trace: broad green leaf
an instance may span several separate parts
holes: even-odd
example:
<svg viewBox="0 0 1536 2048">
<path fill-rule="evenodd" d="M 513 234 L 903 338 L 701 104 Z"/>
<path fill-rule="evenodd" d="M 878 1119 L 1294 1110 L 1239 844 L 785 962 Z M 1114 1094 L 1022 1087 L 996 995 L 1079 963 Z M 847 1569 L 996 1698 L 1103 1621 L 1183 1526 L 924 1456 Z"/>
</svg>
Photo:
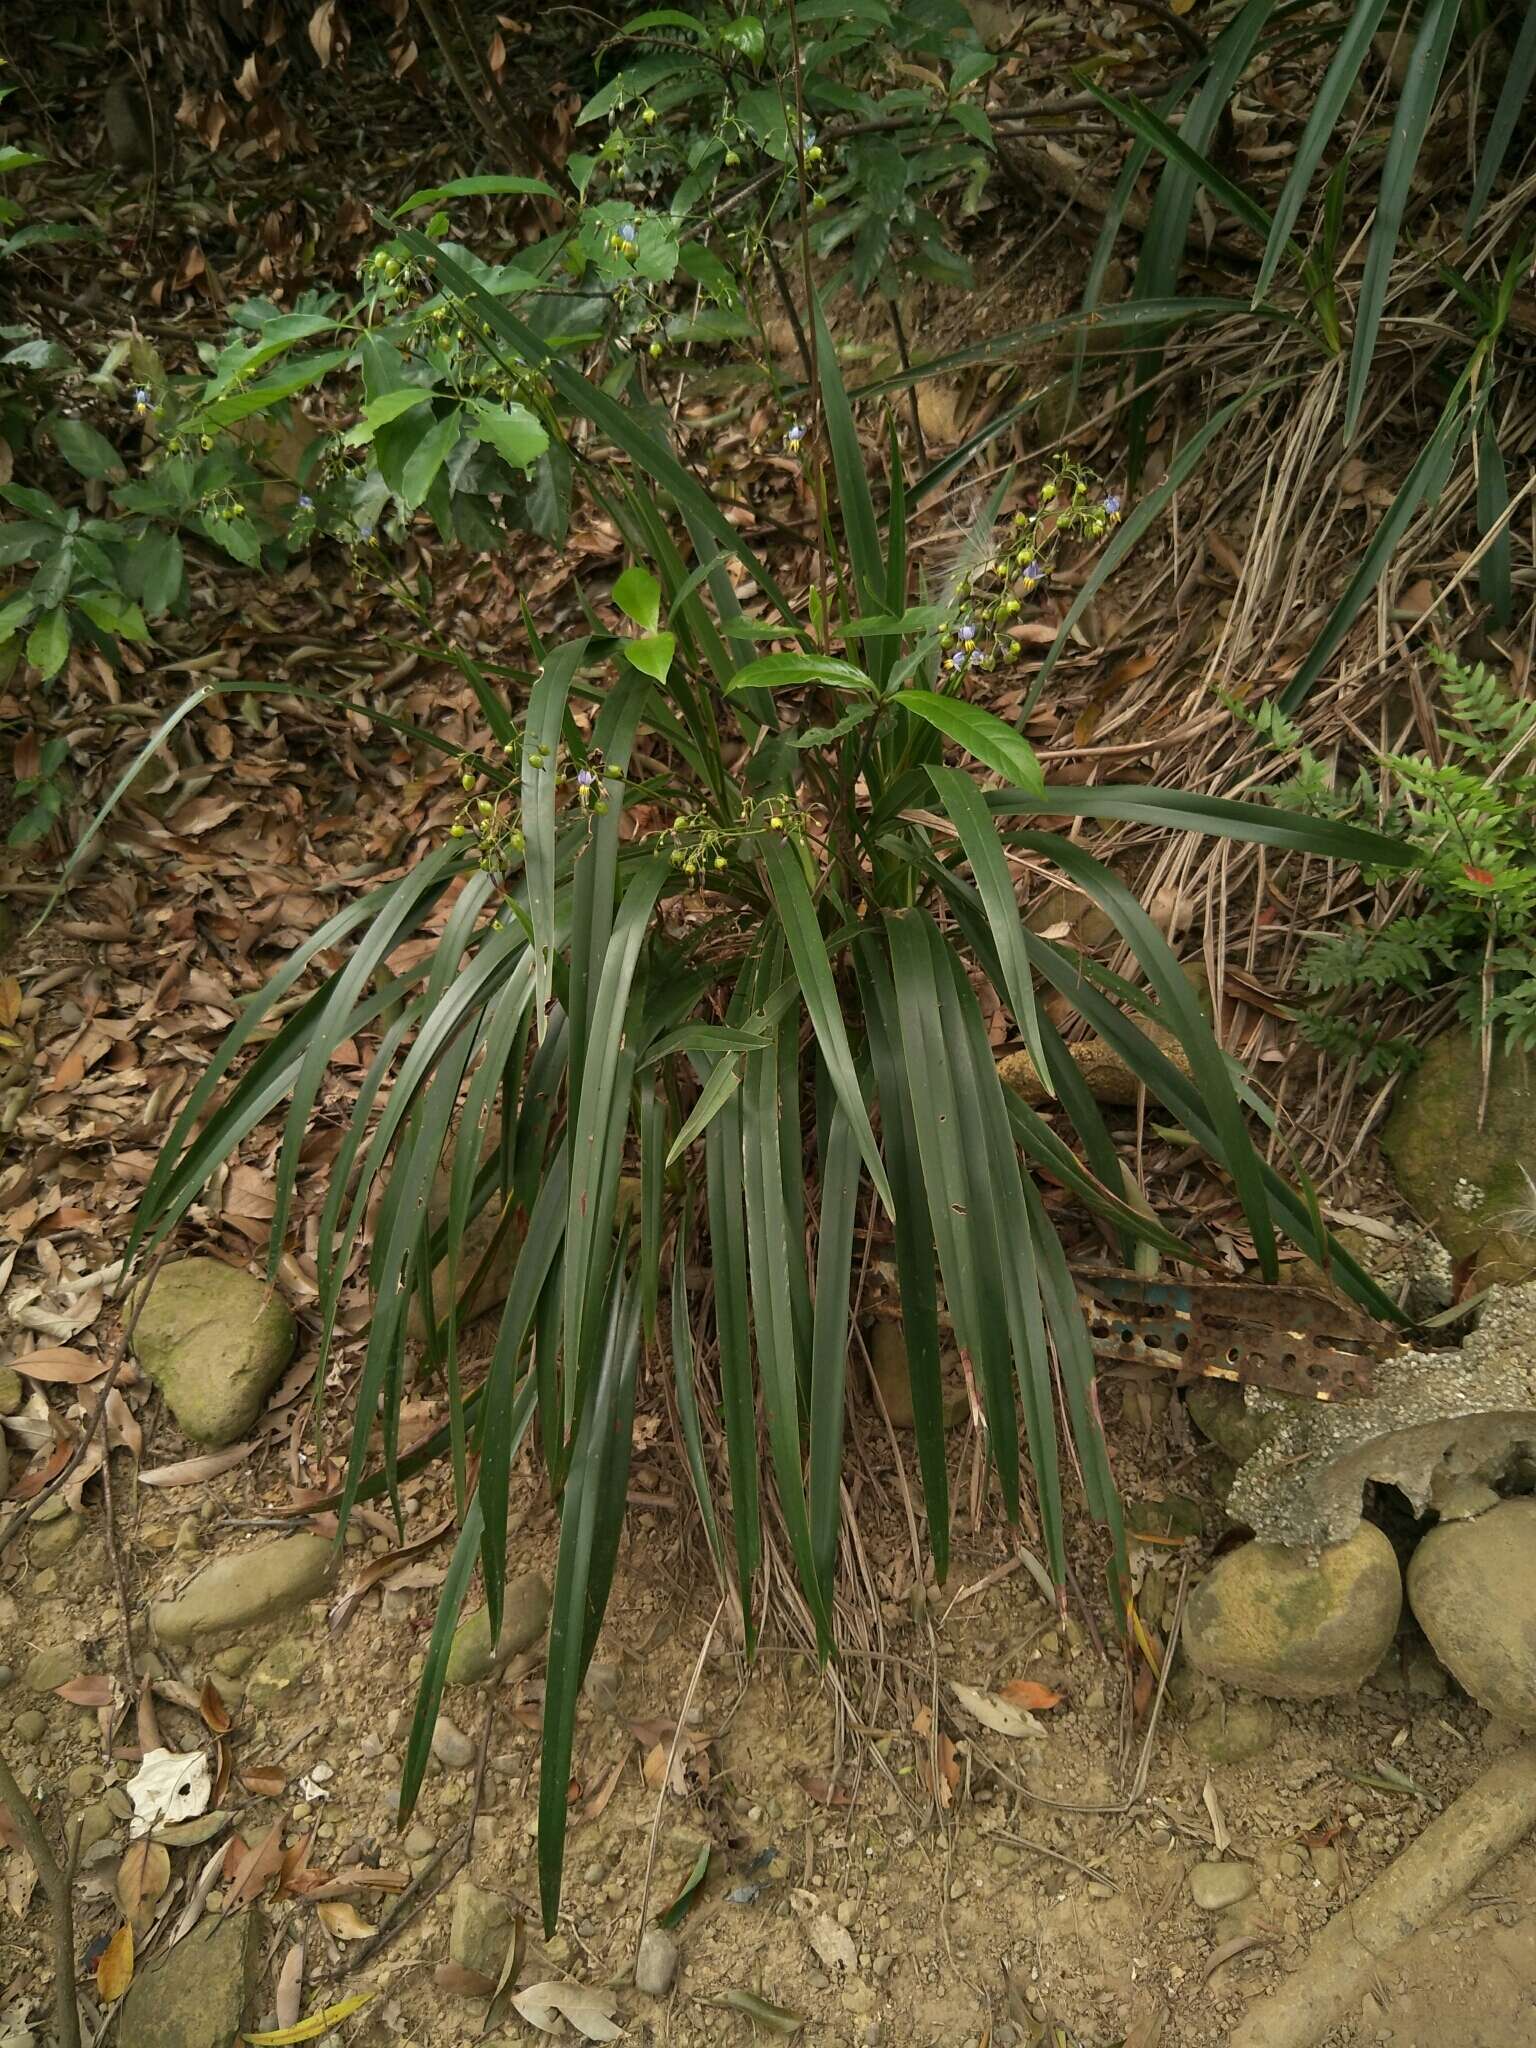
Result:
<svg viewBox="0 0 1536 2048">
<path fill-rule="evenodd" d="M 26 658 L 39 672 L 43 680 L 49 680 L 62 668 L 70 647 L 70 630 L 64 607 L 56 606 L 39 619 L 29 635 L 26 647 Z"/>
<path fill-rule="evenodd" d="M 489 444 L 513 467 L 526 468 L 536 461 L 549 445 L 549 435 L 538 419 L 525 407 L 512 400 L 496 405 L 481 401 L 471 409 L 470 420 L 475 437 Z"/>
<path fill-rule="evenodd" d="M 523 176 L 486 174 L 466 177 L 416 191 L 394 210 L 390 218 L 397 219 L 409 212 L 428 206 L 436 206 L 446 199 L 488 196 L 534 196 L 558 198 L 558 193 L 544 180 Z"/>
<path fill-rule="evenodd" d="M 388 390 L 367 401 L 358 422 L 343 436 L 342 445 L 348 447 L 367 445 L 380 429 L 418 407 L 429 404 L 435 395 L 431 389 L 412 385 Z"/>
<path fill-rule="evenodd" d="M 666 683 L 676 649 L 676 636 L 669 632 L 658 632 L 622 642 L 621 649 L 625 657 L 633 666 L 659 683 Z"/>
<path fill-rule="evenodd" d="M 59 452 L 76 472 L 90 480 L 124 475 L 124 465 L 118 453 L 102 435 L 82 420 L 71 418 L 57 418 L 52 422 L 51 433 Z"/>
<path fill-rule="evenodd" d="M 401 471 L 398 495 L 404 510 L 415 511 L 427 496 L 444 462 L 460 437 L 462 422 L 461 409 L 456 406 L 429 425 L 404 463 Z"/>
<path fill-rule="evenodd" d="M 639 565 L 631 565 L 614 581 L 612 599 L 619 609 L 646 634 L 656 634 L 660 616 L 661 588 L 655 576 Z"/>
<path fill-rule="evenodd" d="M 114 595 L 76 593 L 73 601 L 101 630 L 135 642 L 148 641 L 149 633 L 143 614 L 137 605 Z"/>
<path fill-rule="evenodd" d="M 903 690 L 893 700 L 905 710 L 954 741 L 977 760 L 1021 788 L 1037 791 L 1044 787 L 1043 773 L 1034 751 L 1021 734 L 996 715 L 960 699 L 925 690 Z"/>
<path fill-rule="evenodd" d="M 747 689 L 815 686 L 868 693 L 875 687 L 870 677 L 854 664 L 831 656 L 794 652 L 783 652 L 760 657 L 737 670 L 727 686 L 732 693 Z"/>
</svg>

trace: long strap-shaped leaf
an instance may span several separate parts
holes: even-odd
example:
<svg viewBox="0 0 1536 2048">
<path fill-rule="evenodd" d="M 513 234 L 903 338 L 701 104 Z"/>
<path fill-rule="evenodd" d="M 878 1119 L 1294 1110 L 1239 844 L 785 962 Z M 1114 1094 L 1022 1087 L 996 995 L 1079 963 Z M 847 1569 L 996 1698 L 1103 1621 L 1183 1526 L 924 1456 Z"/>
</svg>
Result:
<svg viewBox="0 0 1536 2048">
<path fill-rule="evenodd" d="M 1263 1178 L 1231 1079 L 1227 1058 L 1221 1050 L 1163 934 L 1130 889 L 1112 871 L 1064 835 L 1024 834 L 1019 841 L 1043 858 L 1056 861 L 1068 878 L 1093 898 L 1121 932 L 1162 1003 L 1185 1054 L 1212 1124 L 1222 1139 L 1222 1156 L 1231 1172 L 1252 1233 L 1261 1272 L 1271 1282 L 1278 1277 L 1277 1245 Z"/>
<path fill-rule="evenodd" d="M 894 1199 L 865 1108 L 824 941 L 805 876 L 793 851 L 781 842 L 768 845 L 763 858 L 774 901 L 809 1016 L 832 1083 L 850 1123 L 874 1185 L 888 1214 L 894 1215 Z"/>
<path fill-rule="evenodd" d="M 947 1579 L 950 1549 L 949 1502 L 934 1236 L 907 1078 L 901 1056 L 895 997 L 888 962 L 871 937 L 855 950 L 887 1157 L 896 1194 L 895 1256 L 917 1452 L 936 1576 L 941 1584 Z"/>
<path fill-rule="evenodd" d="M 1463 0 L 1429 0 L 1410 57 L 1394 119 L 1382 172 L 1373 231 L 1356 307 L 1344 425 L 1345 443 L 1353 439 L 1363 407 L 1403 218 Z"/>
<path fill-rule="evenodd" d="M 1007 861 L 989 810 L 971 778 L 957 769 L 929 766 L 928 773 L 958 833 L 987 915 L 1002 974 L 1002 988 L 1040 1077 L 1049 1085 L 1049 1066 L 1041 1033 L 1033 980 L 1021 938 L 1022 922 Z"/>
<path fill-rule="evenodd" d="M 668 867 L 661 859 L 647 859 L 635 869 L 614 922 L 593 1004 L 578 1121 L 571 1134 L 571 1174 L 564 1275 L 563 1332 L 568 1404 L 574 1404 L 576 1381 L 585 1369 L 591 1349 L 586 1326 L 596 1302 L 600 1272 L 607 1262 L 605 1253 L 612 1236 L 612 1192 L 617 1183 L 626 1106 L 617 1085 L 634 973 Z M 634 1054 L 626 1055 L 632 1071 Z"/>
<path fill-rule="evenodd" d="M 1168 161 L 1163 170 L 1142 240 L 1133 292 L 1135 300 L 1158 300 L 1175 295 L 1184 255 L 1197 185 L 1195 174 L 1182 163 Z M 1206 76 L 1181 125 L 1180 133 L 1191 152 L 1206 154 L 1238 80 L 1279 0 L 1248 0 L 1212 46 Z M 1136 374 L 1142 387 L 1129 410 L 1130 470 L 1134 480 L 1140 473 L 1154 394 L 1148 387 L 1162 357 L 1158 346 L 1136 357 Z"/>
<path fill-rule="evenodd" d="M 591 1606 L 595 1595 L 606 1592 L 619 1525 L 622 1521 L 633 1410 L 635 1362 L 638 1349 L 638 1304 L 631 1290 L 615 1279 L 606 1302 L 606 1342 L 579 1422 L 575 1450 L 561 1508 L 560 1535 L 548 1648 L 539 1799 L 538 1856 L 542 1918 L 546 1937 L 553 1934 L 558 1920 L 574 1722 L 581 1685 L 590 1657 Z"/>
<path fill-rule="evenodd" d="M 711 1552 L 723 1581 L 728 1569 L 721 1533 L 708 1476 L 696 1382 L 697 1360 L 690 1322 L 684 1252 L 684 1232 L 680 1228 L 676 1235 L 671 1288 L 671 1341 L 675 1396 L 690 1478 Z"/>
<path fill-rule="evenodd" d="M 556 760 L 565 710 L 575 673 L 587 653 L 588 642 L 579 639 L 551 651 L 533 685 L 526 717 L 521 772 L 522 824 L 528 905 L 534 940 L 538 1029 L 542 1039 L 553 984 L 555 933 Z"/>
<path fill-rule="evenodd" d="M 1106 817 L 1163 829 L 1198 831 L 1214 836 L 1323 855 L 1361 865 L 1400 869 L 1416 866 L 1419 856 L 1399 837 L 1331 820 L 1306 818 L 1273 805 L 1150 786 L 1109 784 L 1096 789 L 1049 787 L 1041 794 L 1012 789 L 983 793 L 989 809 L 1002 813 Z"/>
<path fill-rule="evenodd" d="M 1462 373 L 1439 418 L 1361 558 L 1345 590 L 1295 674 L 1278 699 L 1282 711 L 1294 715 L 1343 642 L 1362 606 L 1384 573 L 1397 546 L 1422 503 L 1435 501 L 1447 482 L 1472 414 L 1467 398 L 1468 373 Z M 1395 865 L 1405 864 L 1400 851 Z"/>
<path fill-rule="evenodd" d="M 957 1093 L 966 1130 L 973 1204 L 984 1229 L 990 1223 L 991 1250 L 996 1263 L 1042 1529 L 1053 1579 L 1059 1586 L 1065 1581 L 1065 1537 L 1053 1392 L 1033 1243 L 1023 1196 L 1023 1176 L 1009 1126 L 998 1073 L 976 997 L 957 953 L 944 947 L 942 963 L 948 970 L 948 986 L 940 988 L 946 1042 L 957 1071 Z M 935 933 L 930 946 L 943 946 Z"/>
<path fill-rule="evenodd" d="M 857 1142 L 840 1102 L 833 1102 L 827 1122 L 821 1187 L 811 1354 L 811 1392 L 809 1414 L 810 1517 L 813 1558 L 825 1608 L 830 1613 L 833 1602 L 841 1483 L 853 1235 L 860 1176 Z"/>
<path fill-rule="evenodd" d="M 1292 233 L 1303 202 L 1327 146 L 1336 133 L 1339 121 L 1387 6 L 1387 0 L 1357 0 L 1351 8 L 1337 48 L 1315 98 L 1273 219 L 1253 296 L 1255 306 L 1264 298 Z"/>
<path fill-rule="evenodd" d="M 285 1126 L 276 1184 L 271 1239 L 274 1249 L 282 1245 L 296 1177 L 299 1152 L 310 1126 L 315 1099 L 341 1033 L 338 1029 L 366 984 L 419 918 L 420 896 L 416 888 L 401 888 L 388 900 L 335 979 L 300 1068 Z M 443 847 L 432 853 L 411 878 L 412 882 L 436 880 L 457 856 L 454 849 Z"/>
<path fill-rule="evenodd" d="M 1519 35 L 1510 57 L 1498 103 L 1484 135 L 1475 185 L 1463 224 L 1462 235 L 1469 236 L 1483 209 L 1522 112 L 1529 107 L 1536 78 L 1536 6 L 1527 0 Z"/>
<path fill-rule="evenodd" d="M 801 1373 L 790 1279 L 791 1251 L 785 1198 L 779 1064 L 772 1055 L 751 1062 L 741 1094 L 742 1166 L 753 1326 L 765 1417 L 777 1491 L 803 1591 L 815 1622 L 821 1655 L 831 1653 L 831 1624 L 813 1554 L 801 1451 Z"/>
<path fill-rule="evenodd" d="M 950 979 L 942 941 L 925 911 L 906 911 L 887 916 L 886 923 L 901 1046 L 920 1159 L 927 1185 L 947 1303 L 961 1344 L 976 1366 L 1004 1503 L 1011 1520 L 1017 1517 L 1019 1501 L 1017 1414 L 1011 1387 L 1012 1350 L 987 1171 L 987 1148 L 970 1076 L 947 1044 L 941 996 Z"/>
<path fill-rule="evenodd" d="M 493 1641 L 499 1638 L 505 1577 L 510 1470 L 520 1436 L 515 1424 L 526 1387 L 519 1383 L 518 1371 L 548 1279 L 556 1263 L 565 1228 L 569 1162 L 563 1143 L 554 1157 L 528 1221 L 528 1227 L 518 1253 L 487 1374 L 481 1411 L 479 1496 L 483 1518 L 482 1566 Z M 535 1386 L 530 1374 L 526 1388 Z"/>
</svg>

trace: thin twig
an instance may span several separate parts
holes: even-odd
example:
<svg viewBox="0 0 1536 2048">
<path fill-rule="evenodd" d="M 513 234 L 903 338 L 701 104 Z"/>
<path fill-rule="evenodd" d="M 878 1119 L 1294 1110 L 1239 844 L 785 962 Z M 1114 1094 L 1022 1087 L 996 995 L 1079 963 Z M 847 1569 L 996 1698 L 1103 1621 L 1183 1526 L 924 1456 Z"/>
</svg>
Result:
<svg viewBox="0 0 1536 2048">
<path fill-rule="evenodd" d="M 651 1828 L 636 1931 L 634 1963 L 638 1963 L 640 1945 L 643 1940 L 660 1822 L 672 1773 L 692 1703 L 717 1626 L 726 1604 L 722 1597 L 708 1627 L 680 1709 L 668 1755 Z"/>
<path fill-rule="evenodd" d="M 15 1778 L 4 1756 L 0 1753 L 0 1801 L 13 1820 L 49 1902 L 55 1963 L 55 2026 L 58 2048 L 80 2048 L 81 2035 L 75 1985 L 74 1929 L 72 1903 L 75 1846 L 68 1847 L 63 1862 L 55 1855 L 32 1805 Z M 78 1825 L 73 1832 L 73 1845 L 78 1844 Z"/>
</svg>

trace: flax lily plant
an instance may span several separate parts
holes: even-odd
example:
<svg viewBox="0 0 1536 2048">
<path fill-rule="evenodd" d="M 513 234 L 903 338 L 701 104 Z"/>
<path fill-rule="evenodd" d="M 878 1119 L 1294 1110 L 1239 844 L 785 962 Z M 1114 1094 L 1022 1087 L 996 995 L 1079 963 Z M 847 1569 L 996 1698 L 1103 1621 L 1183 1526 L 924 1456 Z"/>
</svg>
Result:
<svg viewBox="0 0 1536 2048">
<path fill-rule="evenodd" d="M 1118 1509 L 1091 1388 L 1091 1351 L 1042 1184 L 1070 1192 L 1121 1236 L 1180 1253 L 1180 1242 L 1124 1197 L 1116 1147 L 1041 996 L 1058 991 L 1230 1176 L 1264 1273 L 1274 1276 L 1279 1235 L 1324 1252 L 1317 1211 L 1264 1161 L 1249 1132 L 1263 1110 L 1218 1046 L 1161 932 L 1117 873 L 1047 819 L 1128 820 L 1393 866 L 1408 856 L 1377 833 L 1266 807 L 1131 785 L 1050 790 L 1022 733 L 985 706 L 1014 588 L 1040 580 L 985 518 L 975 567 L 935 597 L 918 588 L 896 449 L 878 508 L 836 360 L 817 318 L 818 396 L 800 447 L 824 506 L 822 598 L 806 620 L 659 432 L 555 355 L 445 254 L 420 251 L 488 349 L 542 370 L 569 416 L 584 418 L 618 453 L 590 478 L 622 532 L 632 563 L 612 592 L 625 626 L 535 648 L 538 672 L 514 703 L 467 661 L 487 719 L 486 755 L 463 765 L 464 809 L 455 831 L 406 874 L 348 905 L 296 951 L 244 1012 L 167 1141 L 139 1211 L 137 1251 L 164 1241 L 223 1157 L 286 1102 L 272 1238 L 274 1266 L 294 1204 L 301 1148 L 332 1052 L 346 1038 L 372 1051 L 319 1218 L 319 1320 L 328 1346 L 344 1282 L 364 1242 L 374 1303 L 340 1508 L 385 1495 L 430 1455 L 451 1457 L 461 1519 L 405 1757 L 404 1814 L 422 1782 L 456 1617 L 478 1571 L 495 1634 L 506 1584 L 510 1468 L 530 1441 L 560 1508 L 560 1540 L 549 1645 L 540 1800 L 540 1877 L 546 1927 L 558 1914 L 574 1715 L 619 1552 L 639 1361 L 668 1358 L 701 1522 L 751 1643 L 759 1616 L 763 1489 L 774 1488 L 823 1656 L 831 1653 L 850 1314 L 861 1232 L 890 1238 L 899 1283 L 929 1545 L 942 1576 L 950 1526 L 940 1384 L 941 1312 L 972 1366 L 1002 1505 L 1016 1516 L 1027 1463 L 1051 1569 L 1063 1578 L 1071 1467 L 1118 1551 Z M 1052 864 L 1108 914 L 1142 970 L 1135 987 L 1021 920 L 1009 854 Z M 478 1281 L 459 1249 L 488 1211 L 510 1278 L 489 1364 L 473 1386 L 461 1368 L 461 1308 Z M 448 1427 L 407 1457 L 397 1447 L 413 1303 L 449 1404 Z M 1001 1086 L 977 990 L 985 982 L 1056 1094 L 1046 1115 Z M 704 1450 L 699 1393 L 707 1373 L 727 1448 L 719 1498 Z M 1062 473 L 1090 536 L 1119 513 Z M 1379 1314 L 1392 1310 L 1337 1248 L 1334 1269 Z M 434 915 L 435 942 L 412 966 L 388 965 Z M 732 588 L 746 574 L 767 611 L 747 622 Z M 1152 1025 L 1173 1031 L 1188 1071 L 1160 1050 Z"/>
</svg>

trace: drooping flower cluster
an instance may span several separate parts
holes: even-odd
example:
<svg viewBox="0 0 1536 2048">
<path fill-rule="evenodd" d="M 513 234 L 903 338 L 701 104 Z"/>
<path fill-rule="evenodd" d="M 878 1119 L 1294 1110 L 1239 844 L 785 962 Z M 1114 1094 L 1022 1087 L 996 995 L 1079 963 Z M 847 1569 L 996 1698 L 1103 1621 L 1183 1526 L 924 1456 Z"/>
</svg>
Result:
<svg viewBox="0 0 1536 2048">
<path fill-rule="evenodd" d="M 1065 540 L 1098 541 L 1120 519 L 1121 501 L 1117 493 L 1103 492 L 1099 479 L 1071 458 L 1061 457 L 1032 494 L 1030 503 L 1016 512 L 1008 526 L 993 537 L 993 550 L 978 566 L 961 575 L 955 591 L 956 613 L 940 640 L 946 674 L 958 678 L 977 669 L 1010 663 L 1018 658 L 1021 647 L 1010 631 L 1030 598 L 1041 595 Z"/>
<path fill-rule="evenodd" d="M 738 856 L 743 841 L 760 836 L 779 836 L 796 840 L 804 833 L 805 819 L 792 796 L 776 794 L 758 799 L 743 798 L 737 820 L 726 823 L 707 811 L 677 813 L 670 827 L 660 835 L 660 844 L 674 866 L 699 887 L 707 887 L 711 880 L 725 873 Z"/>
</svg>

